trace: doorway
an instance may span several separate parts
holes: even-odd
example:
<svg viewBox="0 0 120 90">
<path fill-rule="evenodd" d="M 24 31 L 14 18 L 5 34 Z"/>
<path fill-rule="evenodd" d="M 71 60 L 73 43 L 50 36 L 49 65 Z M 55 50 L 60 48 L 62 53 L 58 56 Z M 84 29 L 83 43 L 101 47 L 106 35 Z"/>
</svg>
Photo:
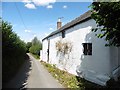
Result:
<svg viewBox="0 0 120 90">
<path fill-rule="evenodd" d="M 47 55 L 47 62 L 49 62 L 49 55 L 50 43 L 50 39 L 48 39 L 48 44 Z"/>
</svg>

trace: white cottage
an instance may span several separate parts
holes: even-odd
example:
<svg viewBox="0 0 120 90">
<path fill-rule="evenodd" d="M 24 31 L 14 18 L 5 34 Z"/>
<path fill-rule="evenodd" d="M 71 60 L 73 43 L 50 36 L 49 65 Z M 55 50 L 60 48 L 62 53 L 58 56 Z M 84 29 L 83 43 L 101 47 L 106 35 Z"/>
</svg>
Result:
<svg viewBox="0 0 120 90">
<path fill-rule="evenodd" d="M 85 79 L 103 86 L 107 84 L 105 83 L 111 78 L 113 78 L 117 80 L 117 78 L 120 74 L 120 48 L 112 47 L 105 47 L 106 42 L 104 38 L 100 39 L 95 36 L 95 34 L 100 33 L 102 33 L 100 31 L 96 32 L 92 32 L 91 29 L 96 27 L 97 26 L 95 21 L 91 18 L 91 11 L 89 11 L 72 21 L 61 27 L 62 24 L 60 20 L 57 22 L 57 30 L 53 32 L 42 40 L 43 47 L 42 54 L 42 60 L 46 62 L 51 64 L 55 64 L 59 69 L 65 70 L 70 73 L 81 77 Z"/>
</svg>

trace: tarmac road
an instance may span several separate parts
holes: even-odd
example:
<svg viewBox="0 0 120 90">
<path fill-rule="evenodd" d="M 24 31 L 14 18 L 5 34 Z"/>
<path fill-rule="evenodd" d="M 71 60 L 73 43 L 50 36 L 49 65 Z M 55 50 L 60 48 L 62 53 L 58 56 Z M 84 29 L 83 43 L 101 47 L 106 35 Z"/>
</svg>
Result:
<svg viewBox="0 0 120 90">
<path fill-rule="evenodd" d="M 30 60 L 26 60 L 24 64 L 21 68 L 17 74 L 6 86 L 6 88 L 20 88 L 18 89 L 27 88 L 64 88 L 57 80 L 53 78 L 50 74 L 40 63 L 41 62 L 37 60 L 32 56 L 28 53 L 29 59 Z"/>
</svg>

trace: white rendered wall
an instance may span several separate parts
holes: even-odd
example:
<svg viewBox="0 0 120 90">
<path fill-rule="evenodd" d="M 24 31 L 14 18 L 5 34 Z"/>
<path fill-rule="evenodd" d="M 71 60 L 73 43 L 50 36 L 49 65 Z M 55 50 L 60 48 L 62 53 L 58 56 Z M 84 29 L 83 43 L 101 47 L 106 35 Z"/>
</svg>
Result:
<svg viewBox="0 0 120 90">
<path fill-rule="evenodd" d="M 110 64 L 111 70 L 111 77 L 112 75 L 115 79 L 116 81 L 117 79 L 117 77 L 120 76 L 120 48 L 116 47 L 111 47 L 110 51 L 111 49 L 110 54 L 110 58 L 111 66 Z"/>
<path fill-rule="evenodd" d="M 57 34 L 49 38 L 50 40 L 50 57 L 49 55 L 50 61 L 48 61 L 52 64 L 57 64 L 58 62 L 56 54 L 57 53 L 56 50 L 56 42 L 59 40 L 60 36 L 59 38 L 60 34 Z"/>
<path fill-rule="evenodd" d="M 47 62 L 47 54 L 48 44 L 48 40 L 46 38 L 42 43 L 42 61 L 43 61 Z"/>
<path fill-rule="evenodd" d="M 61 37 L 61 33 L 54 35 L 51 37 L 49 37 L 50 41 L 50 48 L 49 63 L 54 64 L 56 64 L 57 67 L 61 69 L 63 69 L 67 71 L 72 74 L 81 76 L 90 81 L 97 83 L 101 85 L 105 85 L 107 80 L 111 79 L 108 77 L 111 76 L 112 73 L 115 68 L 117 68 L 117 64 L 119 56 L 118 58 L 111 58 L 111 48 L 105 46 L 106 41 L 104 39 L 100 39 L 95 36 L 96 33 L 101 33 L 99 32 L 91 32 L 91 29 L 97 26 L 94 20 L 92 19 L 89 20 L 83 23 L 77 25 L 65 31 L 65 38 L 62 39 Z M 72 46 L 72 50 L 69 54 L 69 58 L 68 55 L 57 55 L 56 47 L 56 43 L 58 40 L 62 40 L 64 42 L 71 42 Z M 92 43 L 92 55 L 83 55 L 83 47 L 82 43 Z M 43 42 L 43 60 L 47 61 L 47 57 L 45 53 L 47 48 L 47 43 L 45 39 Z M 114 49 L 116 54 L 116 51 L 113 47 L 113 51 Z M 116 57 L 115 54 L 112 56 Z M 111 60 L 115 59 L 114 62 Z M 112 64 L 113 63 L 115 64 Z M 77 73 L 78 72 L 80 73 Z"/>
</svg>

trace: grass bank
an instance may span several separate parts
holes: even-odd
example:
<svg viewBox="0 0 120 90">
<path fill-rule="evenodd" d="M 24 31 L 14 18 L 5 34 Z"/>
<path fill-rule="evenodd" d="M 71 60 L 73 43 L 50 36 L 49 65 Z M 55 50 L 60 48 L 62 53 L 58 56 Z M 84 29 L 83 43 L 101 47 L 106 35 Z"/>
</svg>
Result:
<svg viewBox="0 0 120 90">
<path fill-rule="evenodd" d="M 107 89 L 116 88 L 120 88 L 120 80 L 117 82 L 115 82 L 112 80 L 109 81 L 107 86 L 105 87 L 92 83 L 84 79 L 71 74 L 65 71 L 59 69 L 54 65 L 49 64 L 42 61 L 41 62 L 47 70 L 51 73 L 53 77 L 57 79 L 63 86 L 69 89 L 73 88 L 76 89 L 80 90 L 84 90 L 88 88 L 94 88 L 98 90 L 99 89 Z"/>
<path fill-rule="evenodd" d="M 40 56 L 35 54 L 29 53 L 36 59 L 40 59 Z"/>
</svg>

